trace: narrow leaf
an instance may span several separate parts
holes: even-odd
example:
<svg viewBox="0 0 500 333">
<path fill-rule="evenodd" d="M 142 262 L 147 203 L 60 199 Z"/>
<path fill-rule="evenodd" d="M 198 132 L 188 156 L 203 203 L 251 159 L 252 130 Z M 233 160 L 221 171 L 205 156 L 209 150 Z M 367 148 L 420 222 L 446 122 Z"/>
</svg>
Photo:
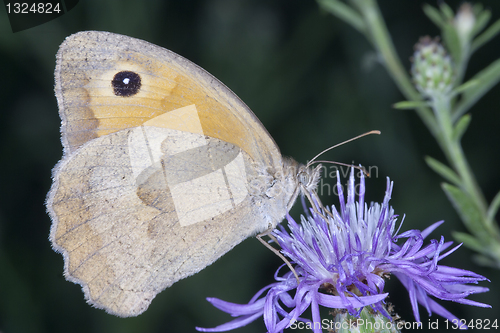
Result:
<svg viewBox="0 0 500 333">
<path fill-rule="evenodd" d="M 491 253 L 487 253 L 487 255 L 490 255 L 489 257 L 484 255 L 476 255 L 472 256 L 472 260 L 476 265 L 486 267 L 491 267 L 496 269 L 500 269 L 500 263 L 491 258 Z"/>
<path fill-rule="evenodd" d="M 445 3 L 446 2 L 441 2 L 439 8 L 440 6 L 441 11 L 446 19 L 448 20 L 452 20 L 454 17 L 454 13 L 450 6 Z"/>
<path fill-rule="evenodd" d="M 483 11 L 484 7 L 481 3 L 476 3 L 472 5 L 472 10 L 475 15 L 476 16 L 477 16 Z"/>
<path fill-rule="evenodd" d="M 363 33 L 366 31 L 366 26 L 364 21 L 361 15 L 360 15 L 354 10 L 350 7 L 342 2 L 335 0 L 317 0 L 318 4 L 325 10 L 335 16 L 339 18 L 352 26 L 359 31 Z"/>
<path fill-rule="evenodd" d="M 491 13 L 489 10 L 485 10 L 480 13 L 476 18 L 476 22 L 473 28 L 472 33 L 473 36 L 483 30 L 489 21 L 491 17 Z"/>
<path fill-rule="evenodd" d="M 479 81 L 475 80 L 470 80 L 457 87 L 453 90 L 451 94 L 454 96 L 467 90 L 479 84 Z"/>
<path fill-rule="evenodd" d="M 456 110 L 453 116 L 454 120 L 458 119 L 461 115 L 465 113 L 471 106 L 495 85 L 497 84 L 500 79 L 500 60 L 499 58 L 487 67 L 475 75 L 472 79 L 479 82 L 473 87 L 472 87 L 463 93 L 462 99 L 458 105 L 457 104 Z"/>
<path fill-rule="evenodd" d="M 489 28 L 476 38 L 474 40 L 472 43 L 471 48 L 471 53 L 475 51 L 495 37 L 500 31 L 500 20 L 497 20 L 496 22 L 492 24 Z"/>
<path fill-rule="evenodd" d="M 425 160 L 428 166 L 434 171 L 442 177 L 446 179 L 448 181 L 458 186 L 462 183 L 459 177 L 452 169 L 435 159 L 429 156 L 425 156 Z"/>
<path fill-rule="evenodd" d="M 428 103 L 424 101 L 403 101 L 393 104 L 393 108 L 398 109 L 404 110 L 407 109 L 415 109 L 421 107 L 427 107 L 428 105 Z"/>
<path fill-rule="evenodd" d="M 457 232 L 455 231 L 451 233 L 453 237 L 457 242 L 462 243 L 467 247 L 473 250 L 481 253 L 484 249 L 483 245 L 475 238 L 469 234 L 461 232 Z"/>
<path fill-rule="evenodd" d="M 437 26 L 442 29 L 444 25 L 444 19 L 441 14 L 439 10 L 432 6 L 427 4 L 424 4 L 423 9 L 424 12 L 433 23 Z"/>
<path fill-rule="evenodd" d="M 492 226 L 493 224 L 492 222 L 494 221 L 495 217 L 500 206 L 500 192 L 496 194 L 496 195 L 492 201 L 488 209 L 487 216 L 487 218 L 488 224 Z"/>
<path fill-rule="evenodd" d="M 482 241 L 487 240 L 491 238 L 487 231 L 484 228 L 482 224 L 482 214 L 472 201 L 467 194 L 457 187 L 446 183 L 442 183 L 442 188 L 461 218 L 464 224 L 470 232 L 477 236 L 476 237 Z"/>
<path fill-rule="evenodd" d="M 458 141 L 460 140 L 470 124 L 471 118 L 470 114 L 464 114 L 458 121 L 455 126 L 453 134 L 453 140 L 457 140 Z"/>
<path fill-rule="evenodd" d="M 462 58 L 462 51 L 461 42 L 456 29 L 451 25 L 445 25 L 442 30 L 443 40 L 446 46 L 447 50 L 450 54 L 452 58 L 457 64 L 461 62 Z"/>
</svg>

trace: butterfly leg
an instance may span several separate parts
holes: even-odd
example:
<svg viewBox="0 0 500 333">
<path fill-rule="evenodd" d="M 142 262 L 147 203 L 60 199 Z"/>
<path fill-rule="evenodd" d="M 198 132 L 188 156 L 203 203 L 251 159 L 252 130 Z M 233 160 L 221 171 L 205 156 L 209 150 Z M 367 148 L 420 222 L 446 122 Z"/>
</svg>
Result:
<svg viewBox="0 0 500 333">
<path fill-rule="evenodd" d="M 279 257 L 280 257 L 293 273 L 295 275 L 297 282 L 298 285 L 300 282 L 298 275 L 291 264 L 283 255 L 280 251 L 269 244 L 269 242 L 266 242 L 262 237 L 267 235 L 272 240 L 277 243 L 279 242 L 277 240 L 271 233 L 273 229 L 269 229 L 265 231 L 256 235 L 256 238 L 265 246 Z"/>
</svg>

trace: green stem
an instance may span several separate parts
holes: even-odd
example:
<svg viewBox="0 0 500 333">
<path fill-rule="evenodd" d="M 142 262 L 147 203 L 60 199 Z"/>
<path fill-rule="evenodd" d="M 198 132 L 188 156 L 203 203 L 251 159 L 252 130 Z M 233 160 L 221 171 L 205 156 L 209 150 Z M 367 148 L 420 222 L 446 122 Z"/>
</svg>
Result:
<svg viewBox="0 0 500 333">
<path fill-rule="evenodd" d="M 464 40 L 463 38 L 459 38 L 460 40 L 460 54 L 459 59 L 454 59 L 457 63 L 455 66 L 455 70 L 456 72 L 454 80 L 454 87 L 458 87 L 463 81 L 471 53 L 470 54 L 471 49 L 469 40 Z"/>
<path fill-rule="evenodd" d="M 422 101 L 423 99 L 419 93 L 414 87 L 406 70 L 402 64 L 397 54 L 378 6 L 376 0 L 352 0 L 363 16 L 367 25 L 368 36 L 374 47 L 382 56 L 384 60 L 384 64 L 400 90 L 408 100 L 417 101 Z M 425 107 L 420 107 L 416 109 L 418 114 L 434 136 L 438 135 L 439 131 L 436 125 L 434 118 L 430 109 Z"/>
<path fill-rule="evenodd" d="M 474 177 L 471 169 L 466 159 L 458 138 L 454 138 L 454 129 L 451 114 L 451 101 L 449 96 L 438 96 L 433 98 L 432 103 L 435 114 L 441 134 L 437 140 L 447 159 L 459 176 L 461 180 L 461 187 L 464 192 L 468 194 L 471 199 L 479 209 L 486 220 L 487 212 L 487 205 L 483 195 Z"/>
</svg>

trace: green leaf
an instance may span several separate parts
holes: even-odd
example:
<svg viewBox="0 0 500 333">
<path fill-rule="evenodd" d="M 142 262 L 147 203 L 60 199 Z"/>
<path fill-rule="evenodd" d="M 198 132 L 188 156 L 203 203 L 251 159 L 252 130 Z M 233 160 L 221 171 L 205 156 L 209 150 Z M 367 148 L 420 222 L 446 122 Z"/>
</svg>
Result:
<svg viewBox="0 0 500 333">
<path fill-rule="evenodd" d="M 476 22 L 472 30 L 472 37 L 481 31 L 482 31 L 489 21 L 491 17 L 491 12 L 487 10 L 486 10 L 482 12 L 476 17 Z"/>
<path fill-rule="evenodd" d="M 478 84 L 479 84 L 479 81 L 475 80 L 470 80 L 455 88 L 451 93 L 452 96 L 458 95 L 458 94 L 463 92 L 473 87 Z"/>
<path fill-rule="evenodd" d="M 357 12 L 347 5 L 340 1 L 334 0 L 317 0 L 318 4 L 325 10 L 335 16 L 349 24 L 359 31 L 363 33 L 366 31 L 366 25 L 361 15 L 360 16 Z"/>
<path fill-rule="evenodd" d="M 452 169 L 435 159 L 429 156 L 426 156 L 425 159 L 426 162 L 429 167 L 438 174 L 450 182 L 455 184 L 459 186 L 461 183 L 461 181 L 459 177 Z"/>
<path fill-rule="evenodd" d="M 473 87 L 472 87 L 463 93 L 461 102 L 457 106 L 453 115 L 453 120 L 457 120 L 461 115 L 468 111 L 471 106 L 495 85 L 500 81 L 500 60 L 499 58 L 487 67 L 475 75 L 472 79 L 479 82 Z"/>
<path fill-rule="evenodd" d="M 472 256 L 472 262 L 479 266 L 487 267 L 491 267 L 497 269 L 499 269 L 500 267 L 500 263 L 499 263 L 492 258 L 491 256 L 479 255 L 476 255 Z"/>
<path fill-rule="evenodd" d="M 450 6 L 445 3 L 446 2 L 441 2 L 440 6 L 441 11 L 443 14 L 445 19 L 449 20 L 453 20 L 453 19 L 455 15 L 453 11 Z"/>
<path fill-rule="evenodd" d="M 464 114 L 458 121 L 455 126 L 452 139 L 455 140 L 459 141 L 460 140 L 470 124 L 471 118 L 470 114 Z"/>
<path fill-rule="evenodd" d="M 475 238 L 469 234 L 461 232 L 457 232 L 455 231 L 451 233 L 453 237 L 457 242 L 462 243 L 467 247 L 475 251 L 480 252 L 480 253 L 484 251 L 484 246 Z"/>
<path fill-rule="evenodd" d="M 471 233 L 475 235 L 480 241 L 488 240 L 491 238 L 489 234 L 482 225 L 483 216 L 478 208 L 467 194 L 457 187 L 447 183 L 443 183 L 442 188 L 461 218 L 464 224 Z"/>
<path fill-rule="evenodd" d="M 497 213 L 500 206 L 500 192 L 496 194 L 496 195 L 492 201 L 488 209 L 487 216 L 487 221 L 489 226 L 493 226 L 493 222 L 495 218 L 496 213 Z"/>
<path fill-rule="evenodd" d="M 495 37 L 500 31 L 500 20 L 497 20 L 496 22 L 491 25 L 488 29 L 476 38 L 474 40 L 472 43 L 471 48 L 471 53 L 475 51 Z"/>
<path fill-rule="evenodd" d="M 415 109 L 421 107 L 427 107 L 428 105 L 428 103 L 424 101 L 402 101 L 394 104 L 393 103 L 393 108 L 402 110 L 411 109 Z"/>
<path fill-rule="evenodd" d="M 460 63 L 462 59 L 462 50 L 460 38 L 458 34 L 456 29 L 451 25 L 447 25 L 443 27 L 442 32 L 443 40 L 446 46 L 447 50 L 456 64 Z"/>
<path fill-rule="evenodd" d="M 481 3 L 476 3 L 472 5 L 472 10 L 475 16 L 479 16 L 481 12 L 482 12 L 484 7 L 483 6 Z"/>
<path fill-rule="evenodd" d="M 432 6 L 427 4 L 424 4 L 423 9 L 424 12 L 433 23 L 440 28 L 443 29 L 444 25 L 444 19 L 441 14 L 439 10 Z"/>
</svg>

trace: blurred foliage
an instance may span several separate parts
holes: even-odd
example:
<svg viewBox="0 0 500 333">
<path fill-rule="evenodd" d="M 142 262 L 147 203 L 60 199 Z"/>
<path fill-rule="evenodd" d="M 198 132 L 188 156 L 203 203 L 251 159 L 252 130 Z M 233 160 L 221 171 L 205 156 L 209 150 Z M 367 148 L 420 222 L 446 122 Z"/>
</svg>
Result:
<svg viewBox="0 0 500 333">
<path fill-rule="evenodd" d="M 451 241 L 451 231 L 465 231 L 459 218 L 439 186 L 441 178 L 426 166 L 423 155 L 444 158 L 427 129 L 414 113 L 392 109 L 391 105 L 404 99 L 378 60 L 370 45 L 357 31 L 319 9 L 315 1 L 293 0 L 247 0 L 167 1 L 83 0 L 71 11 L 58 19 L 28 30 L 13 34 L 10 29 L 4 7 L 0 11 L 1 110 L 0 115 L 1 196 L 0 205 L 0 332 L 5 333 L 32 332 L 194 332 L 194 326 L 213 327 L 230 319 L 204 300 L 211 296 L 235 302 L 247 302 L 256 291 L 269 282 L 280 260 L 254 239 L 247 240 L 207 269 L 174 285 L 157 296 L 147 312 L 136 318 L 120 319 L 88 306 L 79 287 L 63 279 L 63 257 L 51 250 L 48 238 L 50 220 L 45 212 L 44 201 L 51 182 L 50 171 L 61 155 L 57 106 L 53 91 L 53 73 L 58 46 L 67 35 L 82 30 L 104 30 L 140 38 L 172 50 L 195 62 L 220 79 L 248 104 L 275 139 L 283 154 L 304 162 L 323 149 L 371 129 L 382 130 L 382 135 L 365 138 L 336 149 L 324 157 L 335 161 L 360 163 L 371 168 L 372 178 L 367 181 L 367 199 L 379 201 L 383 196 L 387 175 L 395 182 L 392 202 L 397 214 L 406 215 L 403 230 L 424 228 L 433 222 L 443 219 L 447 222 L 437 231 Z M 500 185 L 498 144 L 500 140 L 499 123 L 500 87 L 496 86 L 471 109 L 473 119 L 461 143 L 489 203 Z M 404 66 L 408 71 L 414 44 L 422 34 L 438 35 L 439 31 L 422 11 L 424 1 L 399 1 L 381 0 L 379 4 Z M 499 318 L 499 272 L 476 266 L 469 260 L 471 252 L 463 248 L 443 263 L 471 270 L 490 278 L 489 293 L 473 296 L 474 300 L 491 304 L 493 309 L 482 309 L 454 304 L 442 304 L 459 318 L 472 319 Z M 499 57 L 498 37 L 477 51 L 471 58 L 465 80 Z M 409 322 L 413 317 L 406 291 L 394 280 L 387 283 L 397 312 Z M 336 197 L 328 191 L 336 180 L 327 176 L 320 188 L 325 204 L 336 204 Z M 483 5 L 491 10 L 493 18 L 500 18 L 500 1 L 484 0 Z M 238 332 L 265 331 L 263 323 L 258 321 Z M 460 1 L 450 1 L 449 6 L 456 8 Z M 299 204 L 291 215 L 301 214 Z"/>
</svg>

